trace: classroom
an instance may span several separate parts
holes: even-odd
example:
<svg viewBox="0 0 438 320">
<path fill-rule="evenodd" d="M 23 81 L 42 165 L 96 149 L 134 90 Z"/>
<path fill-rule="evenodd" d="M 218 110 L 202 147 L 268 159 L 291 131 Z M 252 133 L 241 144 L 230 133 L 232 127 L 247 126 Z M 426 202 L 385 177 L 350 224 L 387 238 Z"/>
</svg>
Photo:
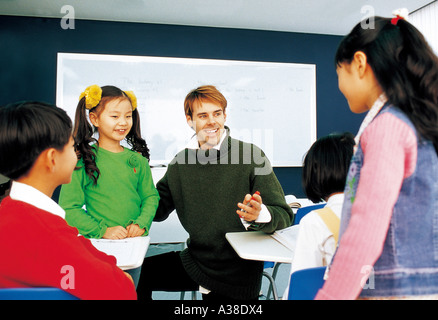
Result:
<svg viewBox="0 0 438 320">
<path fill-rule="evenodd" d="M 212 70 L 212 81 L 225 95 L 238 96 L 240 91 L 229 89 L 233 74 L 226 70 L 237 70 L 235 79 L 239 80 L 240 71 L 259 69 L 260 81 L 242 94 L 249 95 L 230 100 L 228 123 L 239 135 L 246 136 L 244 120 L 249 109 L 263 114 L 274 111 L 273 120 L 279 126 L 271 133 L 269 119 L 263 116 L 254 119 L 267 124 L 261 132 L 257 131 L 262 125 L 252 124 L 250 134 L 268 154 L 275 156 L 272 166 L 283 192 L 308 204 L 302 184 L 303 169 L 302 165 L 306 152 L 316 140 L 334 133 L 350 132 L 356 136 L 367 113 L 351 113 L 348 102 L 338 87 L 335 54 L 341 41 L 357 23 L 371 16 L 391 17 L 394 10 L 407 7 L 410 22 L 421 31 L 436 54 L 438 53 L 438 1 L 425 0 L 379 1 L 331 1 L 317 0 L 308 2 L 283 0 L 270 1 L 268 8 L 264 1 L 215 1 L 192 0 L 188 1 L 160 0 L 128 1 L 82 1 L 77 2 L 17 0 L 0 2 L 0 40 L 4 49 L 0 51 L 2 66 L 0 81 L 0 106 L 22 100 L 43 101 L 65 109 L 72 119 L 77 102 L 71 101 L 70 96 L 79 97 L 80 91 L 74 91 L 92 79 L 102 85 L 115 85 L 125 88 L 132 83 L 140 106 L 154 103 L 147 100 L 151 94 L 160 95 L 164 101 L 175 101 L 173 93 L 183 88 L 184 94 L 197 83 L 197 75 Z M 175 110 L 181 114 L 173 117 L 165 109 L 153 108 L 144 130 L 153 160 L 150 164 L 155 184 L 163 176 L 169 163 L 160 158 L 155 162 L 154 153 L 165 139 L 149 144 L 155 134 L 147 131 L 173 126 L 175 120 L 186 126 L 183 110 L 183 96 Z M 297 82 L 305 83 L 305 89 L 293 84 L 293 99 L 302 91 L 310 97 L 310 105 L 302 104 L 302 109 L 290 114 L 282 111 L 282 99 L 290 98 L 286 94 L 276 102 L 277 91 L 262 92 L 266 88 L 287 86 L 288 72 L 279 85 L 270 80 L 277 78 L 276 67 L 280 70 L 304 70 Z M 166 225 L 153 221 L 148 255 L 154 251 L 179 250 L 187 235 L 174 214 Z M 276 298 L 281 297 L 289 282 L 290 262 L 280 262 L 271 281 L 273 268 L 266 269 L 268 274 L 262 281 L 263 299 L 273 299 L 273 280 Z M 111 83 L 104 83 L 102 70 L 121 68 L 135 63 L 150 64 L 150 69 L 164 67 L 146 77 L 141 69 L 134 68 Z M 297 141 L 282 140 L 272 147 L 268 141 L 278 141 L 277 131 L 281 136 L 304 134 Z M 158 300 L 190 298 L 187 291 L 185 295 L 179 293 L 171 295 L 164 294 L 153 296 Z M 151 82 L 172 72 L 178 80 L 165 85 L 161 78 L 153 86 Z M 302 130 L 302 117 L 309 111 L 309 126 Z M 102 63 L 102 69 L 87 68 L 88 63 Z M 52 198 L 58 203 L 61 190 L 57 187 Z M 79 66 L 74 75 L 69 74 L 69 70 L 77 62 Z M 245 100 L 249 100 L 253 107 L 242 111 Z M 257 77 L 257 72 L 249 71 L 247 75 Z M 176 154 L 171 148 L 165 155 Z M 200 297 L 200 293 L 193 293 L 193 297 Z M 142 112 L 139 107 L 140 117 L 146 117 Z M 185 80 L 188 87 L 181 88 Z M 164 70 L 166 62 L 171 66 Z M 185 68 L 193 64 L 193 70 Z M 91 74 L 83 75 L 89 69 Z"/>
</svg>

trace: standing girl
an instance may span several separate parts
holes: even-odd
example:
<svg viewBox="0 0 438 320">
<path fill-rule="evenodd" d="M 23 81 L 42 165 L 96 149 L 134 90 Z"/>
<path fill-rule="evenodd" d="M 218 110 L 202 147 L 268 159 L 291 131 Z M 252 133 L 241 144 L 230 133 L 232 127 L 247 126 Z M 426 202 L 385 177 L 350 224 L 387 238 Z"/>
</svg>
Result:
<svg viewBox="0 0 438 320">
<path fill-rule="evenodd" d="M 140 122 L 136 99 L 133 92 L 121 90 L 113 86 L 100 87 L 96 85 L 91 85 L 81 94 L 75 118 L 74 136 L 79 157 L 78 168 L 73 174 L 71 183 L 62 187 L 60 195 L 60 205 L 65 209 L 67 222 L 78 229 L 81 234 L 89 238 L 122 239 L 128 237 L 147 235 L 158 205 L 159 197 L 154 185 L 148 161 L 149 154 L 145 140 L 141 139 L 140 128 Z M 126 140 L 133 150 L 122 147 L 121 141 Z M 92 136 L 96 130 L 99 136 L 97 142 Z M 86 110 L 89 110 L 89 118 L 94 130 L 87 119 Z"/>
<path fill-rule="evenodd" d="M 359 23 L 342 41 L 336 55 L 336 63 L 340 89 L 348 101 L 351 110 L 356 113 L 369 111 L 356 138 L 356 148 L 348 175 L 342 215 L 339 246 L 329 270 L 328 278 L 316 298 L 320 299 L 393 298 L 438 298 L 438 157 L 438 60 L 420 32 L 401 17 L 390 19 L 374 17 L 375 29 L 363 29 Z"/>
</svg>

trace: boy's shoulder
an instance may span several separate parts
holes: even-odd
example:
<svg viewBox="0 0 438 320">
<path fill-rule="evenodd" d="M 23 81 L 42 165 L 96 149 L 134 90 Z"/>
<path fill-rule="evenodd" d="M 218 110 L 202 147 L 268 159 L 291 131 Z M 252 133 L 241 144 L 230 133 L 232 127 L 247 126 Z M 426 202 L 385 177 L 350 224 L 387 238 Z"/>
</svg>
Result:
<svg viewBox="0 0 438 320">
<path fill-rule="evenodd" d="M 0 221 L 0 229 L 4 230 L 4 228 L 15 230 L 14 225 L 20 225 L 21 234 L 27 234 L 30 232 L 35 232 L 36 229 L 43 229 L 47 231 L 47 229 L 59 229 L 59 226 L 63 228 L 68 226 L 64 219 L 47 211 L 38 208 L 32 205 L 22 201 L 14 200 L 9 196 L 2 200 L 0 207 L 0 214 L 2 218 Z"/>
</svg>

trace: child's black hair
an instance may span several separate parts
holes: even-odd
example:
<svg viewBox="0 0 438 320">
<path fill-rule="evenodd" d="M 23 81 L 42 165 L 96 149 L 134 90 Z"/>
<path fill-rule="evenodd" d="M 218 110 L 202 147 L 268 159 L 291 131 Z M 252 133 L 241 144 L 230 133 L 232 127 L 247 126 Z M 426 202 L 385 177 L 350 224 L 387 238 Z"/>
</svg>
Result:
<svg viewBox="0 0 438 320">
<path fill-rule="evenodd" d="M 0 173 L 9 178 L 15 180 L 27 174 L 40 154 L 45 150 L 49 148 L 54 148 L 62 151 L 72 135 L 72 123 L 69 117 L 65 111 L 53 105 L 41 102 L 31 101 L 24 101 L 10 104 L 0 108 Z"/>
<path fill-rule="evenodd" d="M 335 65 L 339 66 L 343 63 L 351 63 L 355 53 L 360 51 L 365 53 L 378 82 L 386 95 L 390 103 L 399 108 L 409 117 L 422 137 L 432 141 L 438 152 L 438 59 L 422 34 L 410 23 L 402 19 L 394 25 L 389 18 L 374 17 L 374 28 L 363 28 L 361 23 L 357 24 L 350 33 L 340 42 L 335 58 Z"/>
<path fill-rule="evenodd" d="M 333 193 L 343 192 L 355 143 L 354 136 L 347 132 L 342 134 L 334 134 L 318 139 L 310 148 L 305 157 L 303 165 L 302 184 L 305 192 L 308 199 L 315 203 L 321 202 L 321 200 L 325 200 Z"/>
</svg>

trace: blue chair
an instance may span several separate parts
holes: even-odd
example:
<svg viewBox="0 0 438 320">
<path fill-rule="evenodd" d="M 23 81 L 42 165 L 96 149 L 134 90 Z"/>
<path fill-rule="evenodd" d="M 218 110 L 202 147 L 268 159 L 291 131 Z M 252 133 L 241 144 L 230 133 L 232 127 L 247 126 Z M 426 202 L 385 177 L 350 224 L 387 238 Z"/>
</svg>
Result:
<svg viewBox="0 0 438 320">
<path fill-rule="evenodd" d="M 322 208 L 326 205 L 324 202 L 323 204 L 319 204 L 307 206 L 300 208 L 296 212 L 294 220 L 293 225 L 295 225 L 299 224 L 300 220 L 307 214 L 312 211 L 315 210 Z"/>
<path fill-rule="evenodd" d="M 319 289 L 323 287 L 324 281 L 324 275 L 327 267 L 317 267 L 315 268 L 310 268 L 306 269 L 298 270 L 292 273 L 290 281 L 289 288 L 288 300 L 313 300 L 317 293 Z"/>
<path fill-rule="evenodd" d="M 34 287 L 30 288 L 8 288 L 0 289 L 0 300 L 78 300 L 80 299 L 67 292 L 63 290 L 58 288 L 46 287 Z"/>
</svg>

